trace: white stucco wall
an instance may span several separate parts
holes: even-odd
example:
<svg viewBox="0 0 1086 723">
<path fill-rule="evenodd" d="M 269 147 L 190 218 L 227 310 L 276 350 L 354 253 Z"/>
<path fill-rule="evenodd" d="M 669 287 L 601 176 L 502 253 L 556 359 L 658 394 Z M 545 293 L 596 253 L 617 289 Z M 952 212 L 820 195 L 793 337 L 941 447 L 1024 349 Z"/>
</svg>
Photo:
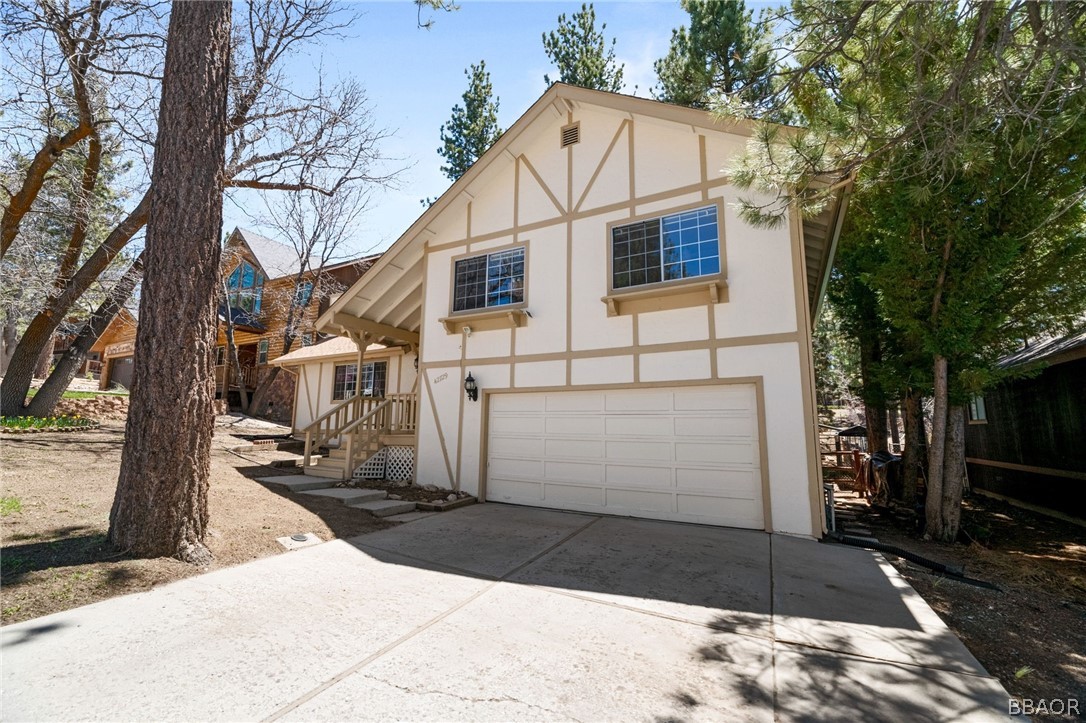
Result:
<svg viewBox="0 0 1086 723">
<path fill-rule="evenodd" d="M 469 370 L 482 390 L 539 389 L 759 380 L 763 388 L 772 530 L 806 536 L 822 534 L 812 504 L 813 469 L 807 447 L 809 437 L 805 380 L 807 335 L 796 312 L 805 301 L 802 269 L 794 264 L 795 237 L 787 224 L 775 229 L 754 228 L 740 220 L 735 207 L 741 193 L 728 184 L 723 169 L 744 144 L 742 137 L 595 107 L 582 106 L 570 112 L 581 128 L 581 141 L 570 149 L 559 148 L 559 131 L 571 117 L 540 116 L 493 169 L 474 180 L 466 219 L 458 210 L 441 215 L 431 224 L 421 336 L 421 360 L 426 379 L 420 385 L 417 483 L 455 486 L 479 495 L 485 475 L 484 401 L 467 402 L 461 385 Z M 602 297 L 608 293 L 608 223 L 648 214 L 660 215 L 698 203 L 710 204 L 722 199 L 721 240 L 727 271 L 727 289 L 721 303 L 700 302 L 694 305 L 610 316 Z M 532 314 L 519 328 L 478 329 L 464 335 L 456 323 L 451 334 L 439 320 L 451 315 L 450 284 L 453 259 L 513 244 L 527 245 L 526 309 Z"/>
</svg>

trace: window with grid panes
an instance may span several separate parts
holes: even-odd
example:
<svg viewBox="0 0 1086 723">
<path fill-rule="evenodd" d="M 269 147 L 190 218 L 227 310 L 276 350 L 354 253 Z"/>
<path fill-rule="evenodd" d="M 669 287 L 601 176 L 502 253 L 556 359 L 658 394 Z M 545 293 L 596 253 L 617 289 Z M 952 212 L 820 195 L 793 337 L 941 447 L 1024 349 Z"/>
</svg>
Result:
<svg viewBox="0 0 1086 723">
<path fill-rule="evenodd" d="M 363 396 L 378 397 L 384 397 L 386 388 L 387 368 L 387 362 L 363 362 L 361 380 L 361 391 Z M 342 401 L 354 395 L 357 381 L 357 364 L 347 364 L 335 365 L 333 388 L 333 401 Z"/>
<path fill-rule="evenodd" d="M 521 247 L 462 259 L 455 263 L 454 278 L 453 311 L 457 312 L 520 303 L 524 301 L 525 249 Z"/>
<path fill-rule="evenodd" d="M 624 225 L 612 227 L 611 251 L 612 257 L 612 289 L 616 290 L 644 285 L 716 274 L 720 273 L 719 231 L 716 205 L 706 207 Z"/>
</svg>

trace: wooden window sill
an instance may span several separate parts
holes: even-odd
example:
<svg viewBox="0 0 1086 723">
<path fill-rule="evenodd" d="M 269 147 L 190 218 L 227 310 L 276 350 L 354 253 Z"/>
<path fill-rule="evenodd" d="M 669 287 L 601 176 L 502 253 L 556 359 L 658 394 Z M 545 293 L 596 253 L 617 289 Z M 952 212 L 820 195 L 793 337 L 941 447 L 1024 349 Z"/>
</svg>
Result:
<svg viewBox="0 0 1086 723">
<path fill-rule="evenodd" d="M 471 332 L 515 328 L 524 326 L 528 317 L 527 311 L 522 308 L 497 307 L 478 311 L 468 312 L 438 319 L 445 328 L 448 335 L 461 334 L 465 326 L 473 331 Z"/>
<path fill-rule="evenodd" d="M 703 279 L 690 283 L 658 285 L 652 287 L 618 291 L 602 297 L 601 301 L 607 305 L 608 317 L 642 312 L 666 310 L 727 302 L 727 281 L 719 276 L 709 279 Z"/>
</svg>

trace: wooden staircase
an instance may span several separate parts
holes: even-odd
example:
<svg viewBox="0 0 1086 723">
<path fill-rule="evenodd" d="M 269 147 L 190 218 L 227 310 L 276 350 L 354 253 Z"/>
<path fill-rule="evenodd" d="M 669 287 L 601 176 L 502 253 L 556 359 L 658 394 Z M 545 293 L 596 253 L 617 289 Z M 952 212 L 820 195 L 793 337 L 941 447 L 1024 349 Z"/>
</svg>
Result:
<svg viewBox="0 0 1086 723">
<path fill-rule="evenodd" d="M 306 474 L 342 481 L 351 479 L 355 470 L 384 446 L 397 445 L 413 445 L 417 421 L 418 403 L 416 394 L 394 394 L 379 398 L 356 395 L 338 404 L 306 428 L 303 465 Z M 327 454 L 317 456 L 317 451 L 326 448 Z M 317 464 L 310 464 L 315 457 Z"/>
</svg>

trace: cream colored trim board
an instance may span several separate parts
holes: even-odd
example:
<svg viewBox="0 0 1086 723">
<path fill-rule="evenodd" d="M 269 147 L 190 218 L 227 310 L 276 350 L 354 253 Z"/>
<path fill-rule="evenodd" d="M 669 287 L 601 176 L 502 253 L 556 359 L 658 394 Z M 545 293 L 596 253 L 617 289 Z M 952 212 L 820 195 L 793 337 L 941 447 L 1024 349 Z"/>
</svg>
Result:
<svg viewBox="0 0 1086 723">
<path fill-rule="evenodd" d="M 631 122 L 629 119 L 625 119 L 620 123 L 616 132 L 577 202 L 572 209 L 574 213 L 578 212 L 583 204 L 610 157 L 619 140 L 624 132 Z"/>
<path fill-rule="evenodd" d="M 536 181 L 552 203 L 560 215 L 566 215 L 566 210 L 558 200 L 552 191 L 535 169 L 527 157 L 523 154 L 518 157 L 522 160 L 523 164 Z"/>
<path fill-rule="evenodd" d="M 816 395 L 813 373 L 813 348 L 810 317 L 811 310 L 808 304 L 807 283 L 805 264 L 805 246 L 802 236 L 802 222 L 798 208 L 793 207 L 788 217 L 790 228 L 796 319 L 799 336 L 799 367 L 802 396 L 801 401 L 806 432 L 804 440 L 808 471 L 812 535 L 820 538 L 826 529 L 822 484 L 822 472 L 818 449 L 818 439 Z"/>
<path fill-rule="evenodd" d="M 434 421 L 437 431 L 441 450 L 447 472 L 449 485 L 452 487 L 454 483 L 454 477 L 443 429 L 433 395 L 429 377 L 424 375 L 424 382 Z M 418 450 L 418 440 L 416 431 L 416 450 Z M 420 364 L 420 374 L 424 373 Z M 418 465 L 418 460 L 416 460 L 416 468 Z"/>
<path fill-rule="evenodd" d="M 629 347 L 616 347 L 563 352 L 558 352 L 475 358 L 469 358 L 465 362 L 476 365 L 507 364 L 546 361 L 571 361 L 575 359 L 584 359 L 617 356 L 628 356 L 633 353 L 641 354 L 674 351 L 709 350 L 713 351 L 724 348 L 800 342 L 802 337 L 796 332 L 783 333 L 682 342 L 672 342 Z M 459 359 L 445 359 L 420 363 L 420 369 L 446 368 L 458 365 Z"/>
</svg>

